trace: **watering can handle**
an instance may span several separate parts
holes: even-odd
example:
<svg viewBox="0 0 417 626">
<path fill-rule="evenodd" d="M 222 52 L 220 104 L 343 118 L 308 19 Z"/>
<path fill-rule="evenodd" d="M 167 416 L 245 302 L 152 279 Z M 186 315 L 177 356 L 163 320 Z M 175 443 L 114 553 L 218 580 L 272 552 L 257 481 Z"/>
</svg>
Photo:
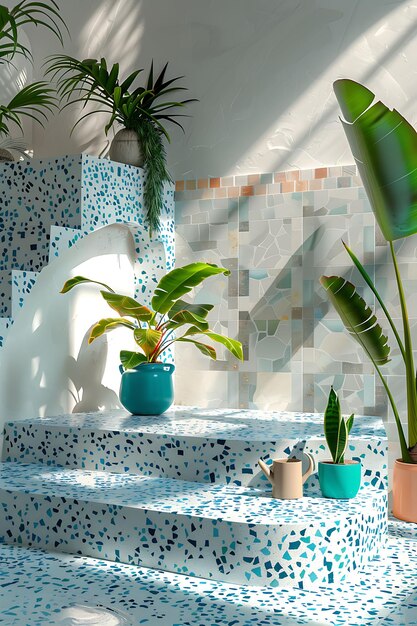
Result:
<svg viewBox="0 0 417 626">
<path fill-rule="evenodd" d="M 165 364 L 165 368 L 168 368 L 171 375 L 175 370 L 175 368 L 174 364 L 167 364 L 169 363 Z"/>
<path fill-rule="evenodd" d="M 125 370 L 124 369 L 123 365 L 121 364 L 119 364 L 119 368 L 120 374 L 123 374 Z"/>
<path fill-rule="evenodd" d="M 314 458 L 311 454 L 307 453 L 305 453 L 309 460 L 309 465 L 306 471 L 303 475 L 302 479 L 303 484 L 307 479 L 313 472 L 315 469 L 315 462 Z"/>
</svg>

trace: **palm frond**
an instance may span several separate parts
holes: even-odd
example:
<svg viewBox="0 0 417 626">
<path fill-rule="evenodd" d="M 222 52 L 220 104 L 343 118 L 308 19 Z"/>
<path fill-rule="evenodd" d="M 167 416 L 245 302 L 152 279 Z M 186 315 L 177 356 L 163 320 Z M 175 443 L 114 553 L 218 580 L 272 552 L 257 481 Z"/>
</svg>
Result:
<svg viewBox="0 0 417 626">
<path fill-rule="evenodd" d="M 64 20 L 60 14 L 60 10 L 55 0 L 49 0 L 41 2 L 29 0 L 23 0 L 10 9 L 4 6 L 0 6 L 0 61 L 6 59 L 11 60 L 17 53 L 31 59 L 32 57 L 30 50 L 18 41 L 18 32 L 21 27 L 29 24 L 39 27 L 45 28 L 51 32 L 57 37 L 61 44 L 63 44 L 63 36 L 62 31 L 65 30 L 69 35 L 69 32 Z"/>
<path fill-rule="evenodd" d="M 46 111 L 51 111 L 57 106 L 54 91 L 45 81 L 40 81 L 27 85 L 18 92 L 7 105 L 0 105 L 0 134 L 9 134 L 10 130 L 9 123 L 13 122 L 23 131 L 21 116 L 30 118 L 43 126 L 44 122 L 47 118 Z"/>
</svg>

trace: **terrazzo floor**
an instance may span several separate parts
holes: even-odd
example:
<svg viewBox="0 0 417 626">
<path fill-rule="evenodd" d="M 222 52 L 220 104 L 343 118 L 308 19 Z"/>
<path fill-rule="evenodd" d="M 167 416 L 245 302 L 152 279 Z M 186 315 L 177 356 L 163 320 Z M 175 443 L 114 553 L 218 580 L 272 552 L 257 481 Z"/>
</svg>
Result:
<svg viewBox="0 0 417 626">
<path fill-rule="evenodd" d="M 291 589 L 252 588 L 210 581 L 121 564 L 81 557 L 50 553 L 21 547 L 0 545 L 0 623 L 9 626 L 44 626 L 48 625 L 71 626 L 140 626 L 293 626 L 305 624 L 312 626 L 417 626 L 417 528 L 413 525 L 391 521 L 386 552 L 358 574 L 355 583 L 344 583 L 341 589 L 333 586 L 314 592 Z"/>
</svg>

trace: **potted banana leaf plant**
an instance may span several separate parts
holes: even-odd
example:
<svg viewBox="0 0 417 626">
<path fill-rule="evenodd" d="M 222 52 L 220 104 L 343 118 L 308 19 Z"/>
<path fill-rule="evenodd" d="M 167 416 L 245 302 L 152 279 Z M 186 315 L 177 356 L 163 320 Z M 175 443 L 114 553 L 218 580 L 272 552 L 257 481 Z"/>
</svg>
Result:
<svg viewBox="0 0 417 626">
<path fill-rule="evenodd" d="M 85 112 L 76 123 L 73 129 L 90 115 L 107 112 L 110 116 L 104 130 L 106 135 L 115 123 L 122 127 L 115 135 L 110 148 L 110 158 L 116 161 L 137 166 L 144 166 L 147 175 L 144 191 L 144 198 L 150 235 L 160 229 L 160 217 L 163 207 L 163 191 L 164 183 L 171 180 L 166 164 L 165 139 L 169 142 L 170 138 L 165 126 L 168 121 L 184 130 L 178 118 L 186 116 L 177 111 L 196 99 L 188 99 L 177 101 L 170 101 L 172 94 L 188 90 L 177 84 L 183 76 L 166 79 L 167 62 L 158 75 L 154 76 L 153 61 L 144 86 L 133 86 L 142 69 L 136 70 L 124 78 L 120 77 L 119 64 L 115 63 L 109 70 L 105 58 L 80 60 L 67 55 L 57 55 L 52 57 L 48 63 L 46 74 L 57 80 L 59 96 L 63 109 L 76 103 L 81 103 L 84 107 L 91 102 L 99 105 L 98 109 Z"/>
<path fill-rule="evenodd" d="M 0 66 L 12 63 L 15 56 L 21 55 L 31 62 L 32 58 L 30 51 L 19 39 L 19 32 L 22 26 L 28 24 L 45 28 L 53 33 L 62 44 L 63 40 L 61 29 L 63 27 L 67 30 L 65 23 L 60 15 L 59 8 L 54 0 L 46 0 L 42 2 L 35 2 L 28 0 L 23 0 L 10 9 L 0 4 Z M 14 160 L 13 150 L 17 150 L 20 155 L 22 151 L 19 145 L 19 140 L 10 139 L 11 128 L 10 124 L 15 124 L 23 133 L 22 117 L 27 117 L 42 125 L 47 118 L 47 113 L 52 111 L 56 105 L 54 91 L 46 81 L 38 81 L 31 84 L 26 85 L 6 104 L 0 104 L 0 138 L 4 138 L 0 148 L 0 160 Z"/>
<path fill-rule="evenodd" d="M 354 285 L 340 276 L 321 277 L 321 282 L 349 333 L 362 347 L 365 353 L 372 362 L 388 396 L 397 427 L 402 457 L 395 461 L 393 487 L 393 511 L 395 516 L 407 521 L 417 522 L 417 402 L 416 375 L 406 299 L 394 245 L 394 241 L 417 234 L 417 132 L 396 110 L 390 110 L 381 101 L 374 102 L 375 95 L 364 86 L 352 80 L 344 79 L 334 82 L 334 90 L 344 117 L 342 123 L 376 219 L 389 248 L 395 274 L 402 317 L 402 336 L 372 279 L 353 251 L 345 244 L 345 249 L 366 283 L 372 291 L 383 312 L 396 340 L 404 364 L 407 399 L 407 438 L 392 391 L 382 370 L 383 366 L 390 361 L 390 346 L 376 315 L 357 292 Z"/>
<path fill-rule="evenodd" d="M 215 349 L 212 345 L 205 343 L 205 339 L 222 344 L 238 359 L 243 360 L 242 346 L 240 342 L 214 332 L 210 329 L 206 318 L 213 305 L 209 304 L 194 304 L 186 301 L 181 298 L 209 277 L 220 274 L 229 275 L 230 271 L 224 268 L 209 264 L 197 262 L 172 270 L 163 277 L 155 289 L 150 308 L 127 296 L 115 293 L 108 285 L 80 276 L 69 279 L 62 288 L 62 293 L 66 293 L 78 285 L 88 283 L 96 284 L 103 288 L 100 292 L 106 302 L 120 316 L 101 319 L 95 324 L 90 332 L 89 343 L 106 333 L 120 327 L 126 327 L 131 330 L 138 348 L 136 352 L 122 350 L 120 354 L 122 378 L 120 392 L 120 399 L 123 406 L 133 414 L 150 415 L 158 415 L 166 411 L 174 400 L 172 377 L 174 365 L 161 362 L 162 354 L 176 342 L 191 343 L 203 354 L 215 360 L 217 355 Z"/>
<path fill-rule="evenodd" d="M 332 386 L 324 416 L 324 431 L 327 444 L 332 457 L 332 461 L 320 461 L 318 467 L 319 482 L 323 496 L 329 498 L 345 499 L 355 497 L 359 490 L 361 479 L 361 464 L 357 461 L 345 460 L 348 439 L 354 420 L 353 414 L 346 420 L 342 417 L 339 399 Z"/>
</svg>

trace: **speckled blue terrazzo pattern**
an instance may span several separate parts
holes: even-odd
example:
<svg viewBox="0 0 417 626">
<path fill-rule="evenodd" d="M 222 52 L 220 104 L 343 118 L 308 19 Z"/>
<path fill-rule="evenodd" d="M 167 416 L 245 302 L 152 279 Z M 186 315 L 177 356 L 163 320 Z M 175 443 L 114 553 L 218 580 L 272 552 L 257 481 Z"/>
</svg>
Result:
<svg viewBox="0 0 417 626">
<path fill-rule="evenodd" d="M 164 207 L 161 223 L 161 231 L 151 241 L 144 222 L 143 191 L 146 179 L 141 169 L 86 155 L 60 157 L 49 160 L 33 160 L 29 162 L 0 164 L 0 191 L 3 199 L 0 223 L 4 237 L 4 248 L 0 265 L 0 316 L 6 317 L 11 314 L 12 282 L 17 294 L 13 294 L 15 315 L 33 284 L 34 275 L 24 277 L 24 273 L 39 272 L 50 259 L 56 258 L 61 250 L 72 246 L 81 237 L 98 228 L 116 222 L 129 223 L 136 226 L 134 234 L 138 263 L 144 270 L 137 275 L 136 295 L 147 302 L 155 284 L 166 270 L 174 266 L 174 189 L 172 184 L 166 184 L 164 192 Z M 23 274 L 12 281 L 11 270 L 19 270 Z M 5 336 L 0 333 L 0 344 Z"/>
<path fill-rule="evenodd" d="M 354 500 L 338 501 L 322 498 L 319 491 L 311 490 L 305 498 L 294 501 L 279 501 L 266 496 L 263 492 L 241 487 L 201 485 L 190 482 L 129 475 L 50 468 L 44 466 L 5 463 L 0 465 L 0 537 L 2 541 L 44 548 L 51 547 L 67 552 L 156 568 L 234 583 L 256 585 L 312 587 L 343 580 L 376 556 L 385 542 L 387 504 L 385 491 L 365 487 Z"/>
<path fill-rule="evenodd" d="M 291 455 L 302 457 L 303 452 L 310 452 L 317 461 L 328 459 L 328 453 L 325 447 L 322 415 L 223 409 L 200 409 L 196 407 L 174 407 L 159 417 L 132 416 L 124 411 L 58 416 L 6 423 L 2 460 L 65 466 L 83 469 L 138 473 L 149 476 L 158 476 L 210 483 L 229 483 L 265 488 L 268 484 L 257 463 L 259 457 L 266 460 Z M 379 488 L 387 488 L 387 441 L 382 421 L 377 418 L 358 416 L 350 440 L 348 456 L 362 462 L 363 484 Z M 318 483 L 313 475 L 309 480 L 310 486 Z"/>
<path fill-rule="evenodd" d="M 145 223 L 145 213 L 143 203 L 143 194 L 146 178 L 142 169 L 86 155 L 82 156 L 82 186 L 81 190 L 82 216 L 81 228 L 83 232 L 88 232 L 111 223 L 120 222 L 137 224 L 140 228 L 141 235 L 137 240 L 137 250 L 140 264 L 142 259 L 152 255 L 156 241 L 161 241 L 165 249 L 166 269 L 172 269 L 174 261 L 174 188 L 172 184 L 166 184 L 164 190 L 163 205 L 164 209 L 161 218 L 161 231 L 150 241 Z"/>
<path fill-rule="evenodd" d="M 0 316 L 10 316 L 11 288 L 11 270 L 39 271 L 48 261 L 49 237 L 51 224 L 61 224 L 73 228 L 80 227 L 80 207 L 81 197 L 80 186 L 81 156 L 68 156 L 54 159 L 26 161 L 0 164 L 0 180 L 1 206 L 0 225 L 3 235 L 3 245 L 0 264 L 1 275 L 0 294 Z"/>
<path fill-rule="evenodd" d="M 38 274 L 37 272 L 32 272 L 21 270 L 12 270 L 12 312 L 13 318 L 15 318 L 19 310 L 24 305 L 25 299 L 31 291 L 36 282 Z"/>
<path fill-rule="evenodd" d="M 79 606 L 100 607 L 111 615 L 117 614 L 130 618 L 132 625 L 159 626 L 291 626 L 307 624 L 311 626 L 417 626 L 417 615 L 414 604 L 416 593 L 415 573 L 417 568 L 417 533 L 415 527 L 410 525 L 410 539 L 390 536 L 383 554 L 355 574 L 355 581 L 320 588 L 318 592 L 285 588 L 276 589 L 234 585 L 82 557 L 46 553 L 38 550 L 0 544 L 0 623 L 6 626 L 48 626 L 62 624 L 70 612 L 67 607 Z"/>
</svg>

